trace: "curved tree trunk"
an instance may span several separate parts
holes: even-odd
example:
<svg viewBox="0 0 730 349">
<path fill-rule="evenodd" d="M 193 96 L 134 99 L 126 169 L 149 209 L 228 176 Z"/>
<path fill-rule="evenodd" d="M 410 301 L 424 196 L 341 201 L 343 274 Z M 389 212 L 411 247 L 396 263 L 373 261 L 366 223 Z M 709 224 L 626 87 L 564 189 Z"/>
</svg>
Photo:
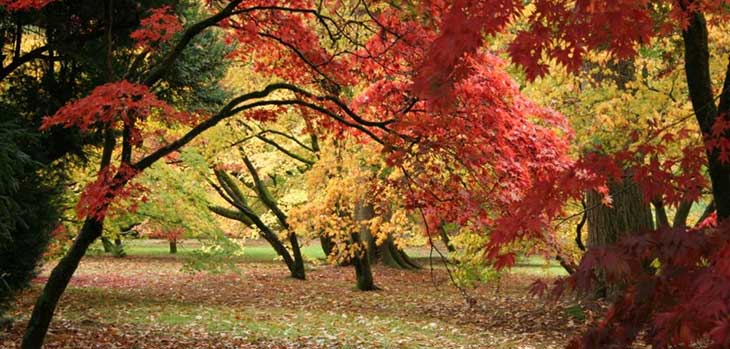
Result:
<svg viewBox="0 0 730 349">
<path fill-rule="evenodd" d="M 326 236 L 320 232 L 319 236 L 320 244 L 322 249 L 325 256 L 329 256 L 332 252 L 335 245 L 330 236 Z"/>
<path fill-rule="evenodd" d="M 233 209 L 217 206 L 208 206 L 211 211 L 221 216 L 239 221 L 247 226 L 256 226 L 259 230 L 260 234 L 282 258 L 290 272 L 291 277 L 302 280 L 306 278 L 303 258 L 297 236 L 292 231 L 289 235 L 288 239 L 292 249 L 291 254 L 271 227 L 264 223 L 248 203 L 246 197 L 234 178 L 222 170 L 214 170 L 219 185 L 209 182 L 222 198 L 234 207 Z M 276 203 L 267 191 L 260 179 L 256 170 L 245 155 L 244 160 L 254 180 L 257 195 L 267 208 L 274 212 L 282 227 L 289 228 L 287 217 L 278 207 Z"/>
<path fill-rule="evenodd" d="M 420 269 L 420 266 L 411 260 L 405 252 L 405 251 L 397 247 L 392 236 L 389 235 L 385 242 L 377 247 L 376 260 L 387 266 L 405 269 Z"/>
<path fill-rule="evenodd" d="M 92 243 L 102 236 L 104 220 L 103 214 L 100 218 L 86 217 L 79 233 L 70 248 L 53 269 L 41 293 L 37 299 L 25 331 L 21 345 L 21 349 L 40 349 L 43 344 L 46 334 L 59 300 L 69 283 L 81 260 Z M 100 169 L 107 167 L 110 163 L 116 141 L 112 129 L 106 129 L 100 164 Z M 105 212 L 108 207 L 109 202 L 98 207 L 98 212 Z M 126 184 L 126 180 L 122 180 L 117 184 L 122 187 Z"/>
<path fill-rule="evenodd" d="M 84 223 L 80 232 L 69 250 L 52 271 L 50 276 L 42 292 L 37 300 L 30 318 L 21 346 L 22 349 L 40 349 L 59 300 L 66 288 L 72 276 L 86 252 L 88 248 L 95 240 L 101 236 L 103 223 L 92 218 L 87 218 Z"/>
<path fill-rule="evenodd" d="M 106 253 L 112 253 L 113 251 L 113 245 L 112 241 L 108 238 L 104 236 L 102 236 L 101 239 L 103 250 Z"/>
<path fill-rule="evenodd" d="M 685 68 L 688 90 L 696 119 L 704 135 L 711 135 L 713 126 L 718 118 L 722 115 L 730 112 L 730 61 L 726 69 L 724 82 L 718 104 L 715 104 L 715 98 L 710 71 L 707 24 L 704 15 L 699 10 L 690 15 L 688 26 L 682 33 L 685 55 Z M 708 170 L 712 186 L 713 197 L 719 220 L 730 218 L 730 163 L 722 161 L 719 149 L 713 148 L 707 148 Z M 730 133 L 726 132 L 720 136 L 726 140 L 730 137 Z M 706 146 L 711 139 L 706 137 L 704 141 Z M 680 2 L 680 5 L 686 7 L 686 3 Z"/>
<path fill-rule="evenodd" d="M 296 233 L 290 232 L 289 235 L 289 240 L 291 248 L 292 248 L 293 262 L 292 266 L 289 268 L 291 273 L 291 277 L 301 280 L 305 280 L 305 271 L 304 262 L 300 247 Z"/>
<path fill-rule="evenodd" d="M 453 254 L 456 250 L 456 249 L 451 242 L 448 232 L 446 231 L 445 224 L 441 224 L 438 229 L 439 231 L 440 238 L 442 242 L 446 247 L 448 252 Z"/>
</svg>

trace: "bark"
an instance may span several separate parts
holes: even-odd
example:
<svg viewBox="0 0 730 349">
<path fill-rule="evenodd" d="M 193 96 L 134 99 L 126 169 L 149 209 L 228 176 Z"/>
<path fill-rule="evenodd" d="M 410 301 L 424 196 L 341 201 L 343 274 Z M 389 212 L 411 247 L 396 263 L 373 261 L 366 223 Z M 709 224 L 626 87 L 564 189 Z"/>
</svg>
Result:
<svg viewBox="0 0 730 349">
<path fill-rule="evenodd" d="M 170 239 L 169 242 L 169 253 L 172 254 L 176 254 L 177 252 L 177 240 L 175 239 Z"/>
<path fill-rule="evenodd" d="M 613 199 L 612 208 L 601 204 L 602 195 L 594 191 L 589 192 L 587 196 L 587 204 L 589 208 L 587 213 L 588 229 L 588 236 L 587 243 L 588 247 L 604 246 L 615 243 L 621 238 L 629 234 L 644 232 L 653 229 L 652 213 L 649 204 L 644 201 L 642 193 L 637 184 L 629 177 L 625 177 L 621 183 L 609 183 L 609 190 Z"/>
<path fill-rule="evenodd" d="M 370 264 L 381 263 L 390 267 L 404 269 L 421 269 L 420 265 L 412 261 L 408 256 L 405 251 L 397 246 L 393 237 L 390 235 L 378 246 L 374 237 L 368 227 L 363 227 L 361 231 L 361 238 L 367 247 L 367 253 Z M 368 220 L 375 217 L 375 212 L 372 205 L 366 205 L 361 208 L 361 220 Z M 385 219 L 390 219 L 387 213 Z"/>
<path fill-rule="evenodd" d="M 656 199 L 652 201 L 655 210 L 656 222 L 656 228 L 659 229 L 666 228 L 670 227 L 670 225 L 666 210 L 662 199 Z"/>
<path fill-rule="evenodd" d="M 691 210 L 693 203 L 692 201 L 682 201 L 677 209 L 674 217 L 672 226 L 675 228 L 682 228 L 686 227 L 687 223 L 687 219 Z"/>
<path fill-rule="evenodd" d="M 602 204 L 602 195 L 594 191 L 587 193 L 587 201 L 588 209 L 587 214 L 588 230 L 587 247 L 591 248 L 614 244 L 626 235 L 640 233 L 653 229 L 652 211 L 649 203 L 645 202 L 640 187 L 627 175 L 621 183 L 609 183 L 610 194 L 613 199 L 612 208 Z M 619 290 L 620 285 L 611 285 L 604 282 L 597 292 L 597 297 L 614 297 Z"/>
<path fill-rule="evenodd" d="M 45 286 L 37 300 L 30 318 L 21 346 L 22 349 L 40 349 L 42 345 L 47 331 L 59 300 L 66 288 L 72 276 L 88 248 L 95 240 L 101 236 L 103 225 L 104 223 L 91 218 L 87 218 L 79 234 L 72 245 L 70 249 L 53 270 Z"/>
<path fill-rule="evenodd" d="M 682 33 L 685 51 L 685 69 L 689 93 L 695 115 L 707 142 L 713 126 L 719 115 L 726 114 L 730 108 L 730 66 L 728 66 L 719 105 L 715 105 L 711 81 L 709 57 L 708 36 L 706 21 L 702 13 L 696 12 L 691 15 L 688 27 Z M 712 185 L 713 196 L 717 211 L 718 219 L 725 219 L 730 217 L 730 164 L 721 162 L 719 152 L 715 149 L 708 149 L 708 170 Z M 728 138 L 729 134 L 723 134 L 722 138 Z"/>
<path fill-rule="evenodd" d="M 368 255 L 368 242 L 361 239 L 361 235 L 369 233 L 367 226 L 363 225 L 359 232 L 353 232 L 351 235 L 351 243 L 354 245 L 358 245 L 363 246 L 354 257 L 352 262 L 355 270 L 357 283 L 357 288 L 362 291 L 371 291 L 380 289 L 375 284 L 371 268 L 370 259 Z M 371 219 L 373 215 L 373 210 L 371 205 L 365 205 L 358 203 L 355 209 L 355 213 L 354 217 L 356 221 L 361 221 Z"/>
<path fill-rule="evenodd" d="M 452 243 L 451 244 L 450 238 L 443 224 L 439 226 L 439 234 L 441 239 L 443 243 L 446 247 L 448 252 L 453 254 L 456 250 Z"/>
</svg>

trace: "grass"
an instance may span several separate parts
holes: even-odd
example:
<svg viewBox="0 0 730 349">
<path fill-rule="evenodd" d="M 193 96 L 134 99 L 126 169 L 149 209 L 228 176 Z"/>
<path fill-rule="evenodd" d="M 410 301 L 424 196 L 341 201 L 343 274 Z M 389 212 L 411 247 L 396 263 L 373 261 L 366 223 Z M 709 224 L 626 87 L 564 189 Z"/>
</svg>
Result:
<svg viewBox="0 0 730 349">
<path fill-rule="evenodd" d="M 548 260 L 540 256 L 531 256 L 527 257 L 522 257 L 517 260 L 516 264 L 510 272 L 525 275 L 543 277 L 551 277 L 566 276 L 568 275 L 564 268 L 557 263 L 556 261 Z"/>
<path fill-rule="evenodd" d="M 169 255 L 167 241 L 153 240 L 132 240 L 125 243 L 129 258 L 111 258 L 102 254 L 100 245 L 95 246 L 91 257 L 85 258 L 75 275 L 57 311 L 49 347 L 96 347 L 175 348 L 184 347 L 207 348 L 230 347 L 253 348 L 517 348 L 557 348 L 563 346 L 572 328 L 569 321 L 584 313 L 574 304 L 543 303 L 528 295 L 526 291 L 535 276 L 548 277 L 562 273 L 561 268 L 538 257 L 520 258 L 516 266 L 497 282 L 479 283 L 467 292 L 478 301 L 479 307 L 466 309 L 462 292 L 450 285 L 448 276 L 440 263 L 434 263 L 436 269 L 417 272 L 399 270 L 378 265 L 373 268 L 376 282 L 383 290 L 376 292 L 360 292 L 354 289 L 354 268 L 314 264 L 308 269 L 306 282 L 292 279 L 271 248 L 261 241 L 249 241 L 242 255 L 234 258 L 235 271 L 189 273 L 182 268 L 202 245 L 196 241 L 186 241 L 180 244 L 177 255 Z M 9 341 L 0 338 L 0 347 L 15 348 L 39 287 L 49 273 L 47 268 L 32 291 L 21 298 L 15 312 L 18 322 Z M 304 254 L 311 259 L 324 258 L 318 243 L 303 247 Z M 429 249 L 413 248 L 407 252 L 416 258 L 428 256 Z M 130 346 L 119 345 L 131 339 L 135 342 Z"/>
<path fill-rule="evenodd" d="M 181 259 L 188 259 L 196 257 L 196 252 L 202 247 L 201 243 L 195 240 L 186 240 L 179 243 L 177 254 L 173 255 L 169 253 L 168 241 L 163 240 L 137 239 L 125 241 L 124 246 L 127 255 L 134 256 Z M 567 275 L 566 271 L 556 262 L 547 260 L 540 256 L 520 257 L 516 264 L 509 272 L 524 275 L 540 277 L 554 277 Z M 225 257 L 231 259 L 236 263 L 280 263 L 280 259 L 273 248 L 263 241 L 251 240 L 243 247 L 240 255 Z M 312 261 L 317 263 L 324 262 L 325 256 L 318 243 L 303 245 L 302 252 L 305 260 Z M 407 252 L 413 259 L 425 266 L 429 265 L 429 249 L 425 247 L 409 247 Z M 103 251 L 100 243 L 96 243 L 91 250 L 90 255 L 103 255 Z M 441 268 L 442 264 L 438 262 L 433 262 L 434 267 Z"/>
<path fill-rule="evenodd" d="M 513 329 L 495 329 L 483 326 L 479 310 L 462 313 L 462 300 L 456 289 L 447 285 L 443 270 L 437 272 L 435 281 L 428 273 L 405 273 L 378 266 L 375 271 L 378 282 L 385 290 L 373 293 L 358 292 L 352 289 L 352 268 L 321 267 L 311 271 L 308 281 L 303 282 L 284 277 L 280 266 L 270 263 L 247 263 L 240 265 L 244 272 L 239 275 L 186 274 L 180 271 L 178 259 L 138 257 L 127 259 L 103 258 L 92 257 L 84 262 L 67 293 L 57 315 L 64 324 L 83 331 L 93 341 L 97 328 L 138 328 L 149 333 L 172 332 L 175 339 L 184 343 L 192 336 L 218 336 L 244 338 L 250 342 L 274 340 L 283 343 L 299 343 L 290 347 L 339 348 L 434 348 L 438 347 L 469 348 L 534 348 L 523 344 L 532 343 L 525 334 Z M 518 308 L 501 300 L 489 306 L 491 315 L 510 316 L 519 312 Z M 493 294 L 478 289 L 470 291 L 483 302 L 493 302 Z M 512 299 L 511 293 L 506 293 L 504 299 Z M 558 348 L 547 343 L 544 348 Z"/>
<path fill-rule="evenodd" d="M 124 241 L 124 252 L 130 256 L 138 256 L 162 258 L 175 258 L 173 259 L 196 257 L 196 252 L 201 250 L 201 243 L 195 240 L 186 240 L 178 243 L 176 254 L 170 254 L 168 242 L 164 240 L 140 239 Z M 278 262 L 279 258 L 274 249 L 268 245 L 264 245 L 258 241 L 253 241 L 252 246 L 244 246 L 238 255 L 232 256 L 232 258 L 235 262 L 246 263 L 246 262 L 259 263 Z M 302 247 L 302 254 L 306 260 L 324 260 L 325 256 L 319 245 L 308 245 Z M 89 255 L 98 256 L 104 254 L 101 243 L 97 242 L 90 249 Z"/>
</svg>

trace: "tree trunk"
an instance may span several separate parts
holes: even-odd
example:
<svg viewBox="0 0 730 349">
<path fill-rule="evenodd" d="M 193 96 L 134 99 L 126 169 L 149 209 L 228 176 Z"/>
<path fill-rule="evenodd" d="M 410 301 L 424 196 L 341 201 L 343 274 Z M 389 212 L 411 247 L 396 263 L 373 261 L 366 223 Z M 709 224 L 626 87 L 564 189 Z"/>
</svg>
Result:
<svg viewBox="0 0 730 349">
<path fill-rule="evenodd" d="M 176 254 L 177 252 L 177 240 L 175 239 L 170 239 L 169 242 L 169 253 L 172 254 Z"/>
<path fill-rule="evenodd" d="M 374 236 L 367 226 L 361 228 L 360 237 L 367 246 L 367 253 L 370 264 L 381 263 L 389 267 L 405 269 L 420 269 L 420 266 L 411 260 L 404 251 L 396 246 L 395 241 L 390 234 L 382 244 L 377 246 Z M 361 208 L 359 220 L 368 220 L 375 217 L 375 212 L 372 205 L 366 205 Z M 390 218 L 386 215 L 385 220 Z"/>
<path fill-rule="evenodd" d="M 687 224 L 687 219 L 693 205 L 693 201 L 682 201 L 678 207 L 675 214 L 673 221 L 673 228 L 685 228 Z"/>
<path fill-rule="evenodd" d="M 653 207 L 654 205 L 656 219 L 655 220 L 657 229 L 669 228 L 669 221 L 664 204 L 663 199 L 659 198 L 652 201 Z"/>
<path fill-rule="evenodd" d="M 453 254 L 456 250 L 452 243 L 451 244 L 450 238 L 445 228 L 445 224 L 441 224 L 438 229 L 439 229 L 439 234 L 441 239 L 443 243 L 446 247 L 448 252 Z"/>
<path fill-rule="evenodd" d="M 324 234 L 320 233 L 319 236 L 320 242 L 323 252 L 325 256 L 329 256 L 331 254 L 335 244 L 329 236 L 325 236 Z"/>
<path fill-rule="evenodd" d="M 291 276 L 296 279 L 303 280 L 305 279 L 305 271 L 303 258 L 297 236 L 294 232 L 289 232 L 289 240 L 292 250 L 292 254 L 294 259 L 292 267 L 290 267 Z"/>
<path fill-rule="evenodd" d="M 87 218 L 79 234 L 69 250 L 52 271 L 50 276 L 46 284 L 35 305 L 26 329 L 21 346 L 22 349 L 40 349 L 44 341 L 45 336 L 60 298 L 67 286 L 80 261 L 86 252 L 88 248 L 95 240 L 101 236 L 103 225 L 103 221 L 98 221 L 92 218 Z"/>
<path fill-rule="evenodd" d="M 392 236 L 389 235 L 385 242 L 377 247 L 377 258 L 376 260 L 381 262 L 385 265 L 391 267 L 405 269 L 420 269 L 420 266 L 411 260 L 403 250 L 397 247 Z"/>
<path fill-rule="evenodd" d="M 621 238 L 629 234 L 644 232 L 653 229 L 652 211 L 648 203 L 644 201 L 640 187 L 628 176 L 620 183 L 613 182 L 609 184 L 610 195 L 613 199 L 612 208 L 602 204 L 602 195 L 594 191 L 589 192 L 587 196 L 587 202 L 589 209 L 587 213 L 588 229 L 588 236 L 587 243 L 588 247 L 594 247 L 607 245 L 615 243 Z"/>
<path fill-rule="evenodd" d="M 105 253 L 112 253 L 113 249 L 113 246 L 111 241 L 106 237 L 102 236 L 101 238 L 103 249 Z"/>
<path fill-rule="evenodd" d="M 697 11 L 692 13 L 687 27 L 682 34 L 685 52 L 685 67 L 688 89 L 694 112 L 703 135 L 711 135 L 713 126 L 718 117 L 730 111 L 730 63 L 726 69 L 725 80 L 720 97 L 719 106 L 715 105 L 709 62 L 708 34 L 706 20 L 701 12 Z M 708 171 L 711 179 L 714 202 L 717 210 L 718 219 L 722 220 L 730 217 L 730 164 L 720 161 L 720 152 L 716 149 L 708 149 Z M 726 132 L 722 137 L 726 138 L 730 137 Z M 706 137 L 705 143 L 711 140 Z M 679 3 L 685 7 L 684 2 Z"/>
<path fill-rule="evenodd" d="M 369 234 L 369 229 L 364 223 L 361 227 L 359 232 L 353 232 L 351 235 L 351 244 L 362 246 L 353 258 L 353 263 L 356 274 L 357 284 L 357 288 L 362 291 L 369 291 L 378 290 L 379 288 L 375 285 L 372 273 L 369 254 L 368 242 L 361 239 L 361 234 Z M 361 203 L 357 203 L 355 208 L 354 217 L 356 221 L 362 221 L 372 219 L 374 212 L 371 205 L 364 205 Z"/>
<path fill-rule="evenodd" d="M 618 183 L 614 182 L 609 183 L 609 190 L 613 200 L 611 208 L 602 204 L 602 195 L 594 191 L 587 193 L 587 203 L 588 209 L 587 214 L 588 230 L 587 247 L 591 248 L 614 244 L 626 235 L 646 232 L 653 229 L 652 212 L 649 203 L 645 202 L 640 188 L 630 176 L 625 176 L 622 182 Z M 614 296 L 618 290 L 616 285 L 606 285 L 598 289 L 598 297 Z"/>
<path fill-rule="evenodd" d="M 356 284 L 358 289 L 362 291 L 369 291 L 378 290 L 379 288 L 375 285 L 370 263 L 367 255 L 366 248 L 363 247 L 355 256 L 353 260 L 353 264 L 356 275 Z M 358 233 L 353 233 L 351 236 L 353 244 L 358 244 L 362 246 L 363 244 Z"/>
</svg>

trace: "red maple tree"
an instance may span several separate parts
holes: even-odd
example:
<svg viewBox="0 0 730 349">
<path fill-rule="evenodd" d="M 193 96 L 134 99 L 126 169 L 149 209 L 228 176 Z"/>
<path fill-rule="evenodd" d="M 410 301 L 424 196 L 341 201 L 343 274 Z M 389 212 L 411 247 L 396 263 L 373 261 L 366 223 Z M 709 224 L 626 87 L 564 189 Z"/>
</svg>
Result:
<svg viewBox="0 0 730 349">
<path fill-rule="evenodd" d="M 717 228 L 705 223 L 698 228 L 663 229 L 628 238 L 614 246 L 588 251 L 574 275 L 556 285 L 557 294 L 567 287 L 585 293 L 595 284 L 598 269 L 613 281 L 626 285 L 624 291 L 603 320 L 583 336 L 573 341 L 570 346 L 576 348 L 623 347 L 630 345 L 644 331 L 646 341 L 659 348 L 679 346 L 687 347 L 700 341 L 717 348 L 726 348 L 730 343 L 727 323 L 730 300 L 727 258 L 730 174 L 727 147 L 729 141 L 726 116 L 730 108 L 730 68 L 717 106 L 709 77 L 708 46 L 706 13 L 719 23 L 727 18 L 726 1 L 618 1 L 582 0 L 571 2 L 539 0 L 532 2 L 525 27 L 518 29 L 508 51 L 512 61 L 523 67 L 530 80 L 547 72 L 549 60 L 554 60 L 574 72 L 581 68 L 584 54 L 591 50 L 605 50 L 618 59 L 634 56 L 638 46 L 655 37 L 681 33 L 685 51 L 685 65 L 690 98 L 705 141 L 703 147 L 686 148 L 681 158 L 657 161 L 664 150 L 661 141 L 620 152 L 611 157 L 602 157 L 592 154 L 574 163 L 568 170 L 548 181 L 552 183 L 531 192 L 529 200 L 522 200 L 501 223 L 499 232 L 491 237 L 507 240 L 540 227 L 538 220 L 543 217 L 554 217 L 563 201 L 612 178 L 619 178 L 620 169 L 629 167 L 643 179 L 640 184 L 647 199 L 659 195 L 676 204 L 680 198 L 698 198 L 700 189 L 708 184 L 702 175 L 703 165 L 708 169 L 719 222 Z M 444 15 L 439 23 L 441 33 L 433 42 L 414 83 L 415 90 L 423 99 L 455 95 L 453 86 L 465 78 L 463 73 L 470 63 L 465 57 L 477 55 L 485 36 L 503 28 L 506 21 L 516 20 L 526 10 L 523 2 L 463 0 L 449 4 L 437 3 Z M 631 160 L 642 157 L 652 159 L 646 164 Z M 546 209 L 530 204 L 531 199 L 551 208 Z M 674 174 L 671 169 L 678 165 L 682 174 Z M 534 290 L 544 290 L 544 285 L 536 284 Z M 662 141 L 667 142 L 673 137 L 665 135 Z M 659 267 L 646 267 L 658 261 Z"/>
</svg>

